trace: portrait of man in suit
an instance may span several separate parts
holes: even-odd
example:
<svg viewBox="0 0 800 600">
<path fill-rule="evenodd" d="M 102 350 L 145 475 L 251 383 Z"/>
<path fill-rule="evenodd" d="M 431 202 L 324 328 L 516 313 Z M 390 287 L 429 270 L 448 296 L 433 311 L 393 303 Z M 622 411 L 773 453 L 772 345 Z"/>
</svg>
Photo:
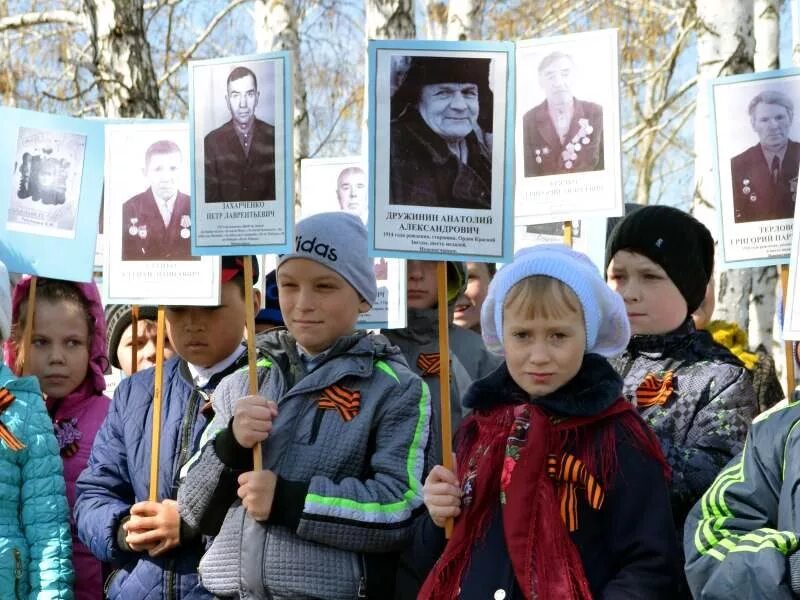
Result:
<svg viewBox="0 0 800 600">
<path fill-rule="evenodd" d="M 573 89 L 575 66 L 572 56 L 556 50 L 544 57 L 538 65 L 538 81 L 545 95 L 544 101 L 525 113 L 523 119 L 524 175 L 530 177 L 595 171 L 604 169 L 603 126 L 603 110 L 601 105 L 574 97 Z"/>
<path fill-rule="evenodd" d="M 229 73 L 225 98 L 231 119 L 206 135 L 204 141 L 205 203 L 224 202 L 271 201 L 276 200 L 275 167 L 275 131 L 273 126 L 257 118 L 255 113 L 259 98 L 258 81 L 253 71 L 243 66 L 237 66 Z"/>
<path fill-rule="evenodd" d="M 132 197 L 123 204 L 122 261 L 143 260 L 198 260 L 200 257 L 192 257 L 190 250 L 191 225 L 190 208 L 190 197 L 178 189 L 183 174 L 184 164 L 183 155 L 178 145 L 170 140 L 160 140 L 147 147 L 144 159 L 144 175 L 149 185 L 146 190 Z"/>
<path fill-rule="evenodd" d="M 790 97 L 784 93 L 776 90 L 767 90 L 759 93 L 749 102 L 748 109 L 751 126 L 758 137 L 759 142 L 731 159 L 731 165 L 734 211 L 734 223 L 740 223 L 764 220 L 793 218 L 800 160 L 800 144 L 788 137 L 793 118 L 794 105 Z"/>
</svg>

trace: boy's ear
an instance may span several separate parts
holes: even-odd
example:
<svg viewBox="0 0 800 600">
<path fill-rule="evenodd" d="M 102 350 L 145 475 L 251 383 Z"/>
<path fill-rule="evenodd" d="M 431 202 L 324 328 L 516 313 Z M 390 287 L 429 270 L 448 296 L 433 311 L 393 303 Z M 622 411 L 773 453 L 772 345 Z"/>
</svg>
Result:
<svg viewBox="0 0 800 600">
<path fill-rule="evenodd" d="M 362 298 L 359 298 L 360 302 L 359 303 L 359 313 L 364 314 L 362 313 L 367 313 L 370 309 L 371 308 L 368 302 Z"/>
<path fill-rule="evenodd" d="M 261 304 L 261 290 L 254 287 L 253 290 L 253 297 L 252 295 L 253 301 L 254 315 L 257 315 L 259 313 Z"/>
</svg>

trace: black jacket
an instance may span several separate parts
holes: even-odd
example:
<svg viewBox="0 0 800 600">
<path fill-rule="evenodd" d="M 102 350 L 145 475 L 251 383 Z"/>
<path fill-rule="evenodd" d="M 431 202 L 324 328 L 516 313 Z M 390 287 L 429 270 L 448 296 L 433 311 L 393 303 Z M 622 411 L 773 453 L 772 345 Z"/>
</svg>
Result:
<svg viewBox="0 0 800 600">
<path fill-rule="evenodd" d="M 601 510 L 594 510 L 580 499 L 578 518 L 581 527 L 570 535 L 578 550 L 594 598 L 613 599 L 671 600 L 675 597 L 680 569 L 680 553 L 672 521 L 666 482 L 659 463 L 632 446 L 619 431 L 617 448 L 618 472 L 614 481 L 606 484 L 606 496 Z M 484 540 L 474 548 L 462 581 L 460 600 L 492 598 L 496 590 L 504 589 L 506 600 L 523 598 L 514 577 L 502 529 L 500 510 L 494 515 Z M 587 354 L 580 371 L 572 381 L 552 394 L 536 400 L 542 407 L 564 406 L 566 410 L 556 416 L 599 413 L 621 396 L 621 381 L 603 357 Z M 465 405 L 477 411 L 508 403 L 516 403 L 519 394 L 505 363 L 489 376 L 474 383 L 464 400 Z M 446 545 L 442 531 L 427 517 L 420 522 L 415 533 L 414 548 L 420 577 L 425 577 Z"/>
</svg>

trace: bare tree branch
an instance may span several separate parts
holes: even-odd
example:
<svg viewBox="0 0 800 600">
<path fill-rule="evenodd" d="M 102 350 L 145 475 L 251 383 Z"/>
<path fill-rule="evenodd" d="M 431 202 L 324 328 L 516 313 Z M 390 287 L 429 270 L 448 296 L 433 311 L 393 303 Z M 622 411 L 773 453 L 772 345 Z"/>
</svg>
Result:
<svg viewBox="0 0 800 600">
<path fill-rule="evenodd" d="M 0 32 L 25 28 L 31 26 L 53 24 L 63 24 L 75 26 L 87 29 L 87 23 L 84 15 L 66 10 L 51 10 L 53 11 L 34 12 L 0 18 Z"/>
</svg>

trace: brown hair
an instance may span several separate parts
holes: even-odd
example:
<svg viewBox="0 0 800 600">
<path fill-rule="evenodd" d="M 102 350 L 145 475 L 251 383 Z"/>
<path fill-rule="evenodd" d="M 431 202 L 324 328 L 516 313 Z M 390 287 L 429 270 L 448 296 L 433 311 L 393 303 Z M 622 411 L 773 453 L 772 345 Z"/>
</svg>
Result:
<svg viewBox="0 0 800 600">
<path fill-rule="evenodd" d="M 74 304 L 83 310 L 87 324 L 87 341 L 91 341 L 96 325 L 90 309 L 89 301 L 85 298 L 78 288 L 70 282 L 54 279 L 39 278 L 36 285 L 36 303 L 44 302 L 55 303 L 62 301 Z M 17 347 L 17 354 L 14 369 L 20 373 L 25 359 L 23 355 L 22 340 L 26 324 L 25 319 L 27 315 L 27 297 L 18 306 L 16 317 L 12 326 L 11 338 Z"/>
<path fill-rule="evenodd" d="M 564 283 L 552 277 L 541 275 L 534 275 L 521 280 L 511 288 L 507 294 L 503 307 L 504 311 L 509 309 L 518 310 L 523 317 L 530 319 L 541 317 L 546 319 L 563 317 L 570 313 L 576 313 L 583 317 L 582 305 L 574 291 Z"/>
</svg>

